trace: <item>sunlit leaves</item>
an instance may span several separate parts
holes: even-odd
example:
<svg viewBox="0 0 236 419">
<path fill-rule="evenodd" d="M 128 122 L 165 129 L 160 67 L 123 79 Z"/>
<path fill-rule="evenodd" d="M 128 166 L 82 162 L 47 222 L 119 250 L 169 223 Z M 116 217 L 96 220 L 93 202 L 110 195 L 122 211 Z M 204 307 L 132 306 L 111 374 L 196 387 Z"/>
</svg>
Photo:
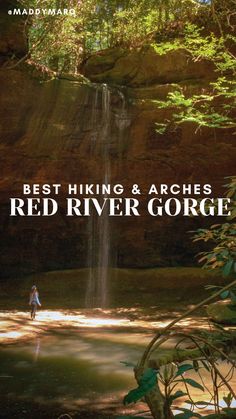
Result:
<svg viewBox="0 0 236 419">
<path fill-rule="evenodd" d="M 175 91 L 168 93 L 166 100 L 158 101 L 152 101 L 160 108 L 166 108 L 173 109 L 172 122 L 177 125 L 186 122 L 190 122 L 194 123 L 200 127 L 219 128 L 229 128 L 236 127 L 235 122 L 231 114 L 235 108 L 236 88 L 235 83 L 230 80 L 227 81 L 225 77 L 217 79 L 217 82 L 211 83 L 213 90 L 209 90 L 209 94 L 202 94 L 187 96 L 182 87 Z M 169 123 L 157 124 L 157 132 L 163 134 Z"/>
<path fill-rule="evenodd" d="M 187 395 L 188 394 L 180 390 L 176 391 L 173 395 L 172 394 L 169 398 L 170 405 L 176 400 L 179 398 L 180 398 Z"/>
<path fill-rule="evenodd" d="M 204 391 L 204 387 L 199 383 L 195 380 L 188 378 L 182 378 L 184 379 L 178 381 L 181 381 L 189 385 L 202 391 Z"/>
<path fill-rule="evenodd" d="M 189 0 L 138 0 L 111 0 L 107 1 L 99 0 L 85 0 L 81 1 L 73 0 L 67 2 L 52 0 L 19 0 L 24 8 L 73 8 L 76 16 L 44 15 L 33 15 L 30 20 L 29 39 L 31 58 L 38 63 L 48 66 L 59 71 L 69 71 L 76 72 L 80 62 L 93 52 L 107 48 L 120 46 L 130 48 L 136 48 L 145 43 L 155 41 L 156 34 L 161 31 L 171 22 L 185 22 L 197 15 L 200 5 Z M 164 45 L 164 53 L 173 48 L 173 42 Z"/>
<path fill-rule="evenodd" d="M 219 75 L 216 81 L 210 83 L 206 92 L 189 96 L 184 89 L 179 87 L 176 91 L 168 94 L 166 99 L 161 101 L 154 101 L 159 108 L 168 108 L 174 110 L 171 123 L 177 125 L 186 122 L 190 122 L 195 124 L 200 127 L 219 128 L 235 128 L 236 125 L 233 113 L 236 107 L 236 84 L 234 76 L 236 69 L 236 59 L 227 49 L 225 45 L 227 38 L 217 37 L 214 34 L 206 35 L 201 34 L 203 29 L 191 23 L 186 23 L 184 31 L 184 35 L 182 39 L 176 39 L 171 43 L 166 41 L 166 52 L 171 49 L 182 48 L 189 52 L 192 60 L 197 61 L 204 59 L 214 62 L 215 72 Z M 161 55 L 165 52 L 165 42 L 157 45 L 154 48 L 157 53 Z M 157 127 L 156 131 L 160 134 L 164 134 L 170 123 L 167 122 L 162 126 Z M 234 213 L 236 216 L 236 207 Z"/>
<path fill-rule="evenodd" d="M 236 223 L 233 222 L 236 216 L 235 210 L 236 198 L 236 177 L 231 177 L 229 182 L 225 186 L 227 190 L 226 196 L 231 199 L 230 209 L 231 211 L 228 222 L 225 223 L 212 225 L 209 229 L 198 229 L 195 233 L 193 240 L 195 242 L 199 241 L 210 242 L 213 244 L 212 250 L 207 252 L 202 252 L 199 256 L 199 262 L 203 264 L 203 268 L 210 269 L 219 269 L 222 273 L 226 277 L 236 272 Z M 225 294 L 221 296 L 223 298 L 231 297 L 232 302 L 236 300 L 233 290 L 231 290 L 230 294 Z"/>
<path fill-rule="evenodd" d="M 204 252 L 200 255 L 199 262 L 203 263 L 203 267 L 207 269 L 220 269 L 225 277 L 234 272 L 234 265 L 236 258 L 236 224 L 225 223 L 215 228 L 197 230 L 193 241 L 197 241 L 201 240 L 205 242 L 212 241 L 215 245 L 212 251 L 208 252 Z"/>
</svg>

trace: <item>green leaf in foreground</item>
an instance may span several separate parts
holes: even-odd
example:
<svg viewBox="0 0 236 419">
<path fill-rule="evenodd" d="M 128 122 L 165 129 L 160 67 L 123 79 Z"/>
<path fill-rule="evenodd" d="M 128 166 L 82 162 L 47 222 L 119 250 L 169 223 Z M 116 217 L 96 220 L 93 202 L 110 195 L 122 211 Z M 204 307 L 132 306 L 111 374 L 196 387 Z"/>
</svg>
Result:
<svg viewBox="0 0 236 419">
<path fill-rule="evenodd" d="M 178 419 L 189 419 L 195 417 L 202 417 L 197 415 L 198 414 L 193 414 L 195 413 L 188 411 L 190 412 L 186 412 L 175 415 L 174 417 Z"/>
<path fill-rule="evenodd" d="M 235 419 L 236 415 L 236 409 L 234 408 L 223 408 L 223 410 L 222 408 L 223 412 L 225 412 L 228 418 Z"/>
<path fill-rule="evenodd" d="M 188 378 L 184 378 L 183 380 L 177 380 L 183 382 L 192 386 L 193 387 L 201 390 L 204 391 L 204 387 L 196 381 L 192 379 Z"/>
<path fill-rule="evenodd" d="M 126 367 L 130 367 L 135 368 L 135 364 L 131 362 L 124 361 L 120 361 L 120 363 L 125 365 Z"/>
<path fill-rule="evenodd" d="M 229 295 L 229 291 L 228 290 L 223 292 L 220 294 L 221 299 L 226 299 Z"/>
<path fill-rule="evenodd" d="M 123 401 L 124 405 L 137 402 L 139 400 L 147 394 L 148 392 L 154 388 L 157 382 L 157 371 L 151 368 L 147 368 L 149 369 L 146 369 L 140 380 L 139 385 L 138 387 L 132 390 L 125 396 Z"/>
<path fill-rule="evenodd" d="M 196 413 L 189 409 L 183 408 L 179 408 L 177 409 L 181 411 L 184 413 L 180 413 L 176 415 L 175 414 L 175 418 L 180 419 L 189 419 L 194 417 L 201 418 L 202 416 L 200 414 Z"/>
<path fill-rule="evenodd" d="M 234 260 L 232 259 L 230 259 L 225 265 L 222 270 L 224 276 L 228 276 L 230 274 L 231 270 L 231 269 L 233 266 Z"/>
<path fill-rule="evenodd" d="M 182 364 L 184 365 L 180 365 L 176 374 L 176 377 L 181 375 L 185 372 L 190 370 L 194 368 L 193 367 L 192 364 Z"/>
<path fill-rule="evenodd" d="M 177 391 L 172 395 L 171 395 L 169 399 L 170 403 L 171 405 L 175 399 L 176 401 L 176 399 L 187 395 L 187 393 L 182 392 L 184 391 L 179 390 Z"/>
</svg>

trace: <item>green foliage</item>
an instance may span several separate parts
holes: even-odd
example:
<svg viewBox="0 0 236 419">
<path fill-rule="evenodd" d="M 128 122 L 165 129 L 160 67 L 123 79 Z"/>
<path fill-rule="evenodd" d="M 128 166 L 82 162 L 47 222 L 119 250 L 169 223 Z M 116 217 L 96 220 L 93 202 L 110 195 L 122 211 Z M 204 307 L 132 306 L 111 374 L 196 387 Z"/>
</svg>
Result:
<svg viewBox="0 0 236 419">
<path fill-rule="evenodd" d="M 201 390 L 204 391 L 204 387 L 201 384 L 194 380 L 189 378 L 184 378 L 181 380 L 177 380 L 179 381 L 187 384 L 193 387 Z"/>
<path fill-rule="evenodd" d="M 200 414 L 195 412 L 195 408 L 200 409 L 206 409 L 209 405 L 213 406 L 216 414 L 229 413 L 234 417 L 235 413 L 231 407 L 232 402 L 235 400 L 235 394 L 229 382 L 231 380 L 234 369 L 234 362 L 231 361 L 229 355 L 234 345 L 234 339 L 229 331 L 225 330 L 222 326 L 216 324 L 214 332 L 201 331 L 199 334 L 186 334 L 177 332 L 176 335 L 179 336 L 179 340 L 175 346 L 177 352 L 184 343 L 185 338 L 189 346 L 189 338 L 197 350 L 194 360 L 190 363 L 182 363 L 174 362 L 163 365 L 158 369 L 158 382 L 152 386 L 153 390 L 158 385 L 158 390 L 163 397 L 164 405 L 164 417 L 168 418 L 173 417 L 173 409 L 180 411 L 174 418 L 185 419 L 196 417 L 202 417 Z M 236 214 L 232 214 L 230 222 L 221 224 L 214 225 L 209 229 L 199 229 L 195 235 L 194 240 L 213 241 L 215 246 L 211 251 L 205 252 L 202 260 L 207 268 L 212 269 L 219 268 L 225 276 L 235 274 L 236 246 L 236 225 L 232 220 L 236 219 Z M 220 295 L 222 299 L 230 297 L 233 304 L 230 307 L 231 310 L 235 309 L 236 301 L 236 296 L 235 291 L 232 287 L 227 290 L 223 289 L 221 293 L 221 287 L 215 286 L 208 286 L 208 289 L 215 291 Z M 235 208 L 236 194 L 236 177 L 230 177 L 226 186 L 227 190 L 226 196 L 232 199 L 232 208 Z M 205 400 L 194 401 L 191 395 L 191 388 L 199 390 L 203 392 L 206 390 L 211 397 L 209 402 Z M 223 410 L 219 403 L 219 388 L 225 385 L 229 392 L 224 398 L 227 408 Z M 224 377 L 218 368 L 219 362 L 219 358 L 223 360 L 227 360 L 227 364 L 232 366 Z M 209 374 L 212 380 L 212 392 L 204 382 L 204 377 L 201 373 L 202 369 Z M 175 405 L 175 401 L 185 396 L 189 396 L 185 402 L 190 408 L 183 408 Z M 178 321 L 176 321 L 165 328 L 163 334 L 159 333 L 154 343 L 158 346 L 154 349 L 158 351 L 160 344 L 155 343 Z M 198 375 L 200 382 L 190 377 L 186 377 L 186 373 L 193 370 Z M 137 388 L 131 392 L 131 401 L 136 401 Z M 177 100 L 185 105 L 185 99 L 181 95 L 177 95 Z M 180 384 L 184 385 L 186 392 L 175 388 Z M 175 333 L 171 332 L 169 337 L 173 339 Z M 206 301 L 205 299 L 197 308 L 201 307 Z M 191 313 L 187 310 L 186 316 Z M 150 351 L 154 352 L 153 345 Z M 186 317 L 182 315 L 179 320 Z M 184 359 L 189 359 L 189 355 Z"/>
<path fill-rule="evenodd" d="M 170 41 L 159 43 L 155 43 L 151 44 L 151 45 L 155 52 L 159 55 L 164 55 L 170 51 L 172 51 L 177 50 L 180 46 L 181 45 L 179 41 L 180 40 L 175 40 L 171 42 L 168 42 Z"/>
<path fill-rule="evenodd" d="M 222 300 L 226 299 L 230 299 L 232 304 L 235 305 L 236 303 L 236 288 L 234 287 L 229 290 L 225 291 L 223 291 L 220 295 L 220 296 Z M 205 288 L 210 291 L 214 292 L 218 291 L 224 287 L 213 285 L 207 285 Z M 234 261 L 230 260 L 228 266 L 230 269 L 228 267 L 229 274 L 230 272 L 231 267 L 232 269 L 233 262 Z"/>
<path fill-rule="evenodd" d="M 147 42 L 152 43 L 160 31 L 165 31 L 166 25 L 176 22 L 186 22 L 195 18 L 202 9 L 210 9 L 207 5 L 203 7 L 199 3 L 192 0 L 139 0 L 111 0 L 107 1 L 99 0 L 86 0 L 80 1 L 72 0 L 68 3 L 64 0 L 19 0 L 24 8 L 43 8 L 47 9 L 70 8 L 75 10 L 75 16 L 51 15 L 33 15 L 30 21 L 29 38 L 31 59 L 40 64 L 46 65 L 54 70 L 76 72 L 80 63 L 93 52 L 108 48 L 120 46 L 130 48 L 136 48 Z M 158 53 L 162 54 L 176 47 L 179 42 L 173 43 L 168 42 L 163 45 L 154 45 Z"/>
<path fill-rule="evenodd" d="M 175 388 L 178 383 L 182 383 L 186 386 L 190 386 L 204 391 L 204 387 L 195 380 L 190 378 L 186 378 L 184 375 L 186 372 L 194 369 L 193 364 L 184 364 L 176 366 L 175 364 L 168 364 L 160 368 L 159 375 L 159 381 L 163 384 L 165 388 L 166 402 L 170 407 L 172 405 L 173 401 L 180 397 L 188 394 L 179 390 L 176 393 L 172 394 L 172 389 Z"/>
<path fill-rule="evenodd" d="M 228 395 L 224 397 L 223 398 L 223 399 L 227 406 L 227 408 L 230 408 L 233 400 L 233 397 L 231 393 L 228 393 Z"/>
<path fill-rule="evenodd" d="M 160 101 L 152 101 L 160 108 L 168 108 L 173 110 L 172 120 L 166 123 L 156 124 L 157 128 L 156 131 L 161 134 L 165 133 L 169 126 L 173 122 L 177 125 L 187 122 L 195 123 L 198 127 L 221 128 L 223 129 L 236 127 L 235 121 L 233 117 L 233 113 L 236 108 L 236 81 L 229 79 L 229 80 L 224 76 L 220 76 L 217 81 L 210 84 L 208 92 L 206 92 L 188 97 L 183 87 L 179 87 L 176 91 L 168 93 L 166 100 Z"/>
<path fill-rule="evenodd" d="M 124 405 L 137 402 L 139 400 L 144 397 L 147 393 L 153 389 L 157 383 L 157 371 L 151 368 L 147 368 L 144 372 L 140 379 L 138 387 L 132 390 L 125 396 L 123 401 Z"/>
<path fill-rule="evenodd" d="M 29 45 L 31 58 L 37 63 L 45 65 L 56 71 L 69 71 L 76 72 L 77 61 L 81 40 L 80 36 L 77 36 L 76 28 L 79 20 L 72 15 L 52 15 L 48 14 L 44 15 L 34 15 L 28 23 L 29 25 Z M 22 6 L 26 8 L 45 8 L 47 9 L 70 8 L 67 2 L 52 0 L 35 0 L 31 1 L 25 0 L 21 0 Z"/>
<path fill-rule="evenodd" d="M 192 60 L 197 61 L 204 59 L 211 60 L 214 64 L 216 73 L 221 73 L 218 77 L 216 81 L 209 84 L 208 88 L 203 90 L 200 94 L 190 96 L 184 88 L 180 87 L 175 91 L 168 94 L 166 99 L 161 101 L 152 101 L 160 108 L 166 108 L 173 109 L 172 120 L 156 124 L 156 132 L 160 134 L 164 134 L 172 124 L 178 125 L 187 122 L 195 123 L 198 127 L 221 128 L 233 128 L 236 126 L 234 117 L 234 113 L 236 108 L 236 84 L 234 76 L 236 69 L 236 60 L 234 55 L 227 49 L 226 44 L 230 40 L 235 43 L 235 37 L 229 35 L 217 37 L 215 34 L 203 35 L 203 29 L 192 23 L 187 23 L 184 28 L 184 34 L 181 39 L 177 39 L 172 42 L 163 42 L 153 46 L 154 50 L 161 55 L 167 52 L 181 47 L 188 51 Z"/>
<path fill-rule="evenodd" d="M 202 59 L 212 60 L 218 71 L 222 72 L 232 70 L 230 71 L 236 70 L 236 60 L 232 53 L 226 48 L 226 44 L 229 39 L 235 43 L 235 39 L 232 35 L 216 36 L 213 32 L 209 35 L 204 35 L 204 28 L 198 26 L 190 22 L 186 22 L 183 28 L 183 33 L 181 37 L 175 39 L 171 42 L 169 41 L 153 44 L 152 45 L 154 49 L 159 55 L 163 55 L 169 51 L 179 49 L 177 48 L 182 48 L 187 51 L 194 60 L 194 61 L 198 61 Z"/>
<path fill-rule="evenodd" d="M 182 413 L 175 415 L 175 418 L 182 419 L 190 419 L 195 417 L 199 418 L 203 417 L 200 414 L 196 413 L 195 414 L 192 410 L 188 409 L 181 408 L 177 409 L 180 410 L 184 413 Z"/>
<path fill-rule="evenodd" d="M 235 273 L 236 247 L 236 223 L 233 221 L 236 217 L 236 177 L 231 177 L 230 182 L 226 185 L 227 189 L 226 197 L 231 198 L 231 214 L 229 218 L 229 222 L 214 225 L 207 229 L 198 229 L 193 239 L 195 243 L 197 241 L 211 242 L 215 245 L 211 251 L 202 253 L 199 262 L 203 262 L 203 267 L 206 269 L 219 269 L 225 277 Z"/>
<path fill-rule="evenodd" d="M 174 392 L 173 391 L 178 384 L 184 384 L 188 389 L 188 386 L 196 388 L 204 391 L 204 387 L 199 383 L 195 380 L 184 376 L 186 372 L 194 369 L 193 364 L 182 364 L 178 365 L 171 363 L 161 367 L 158 371 L 154 369 L 150 368 L 146 369 L 141 377 L 138 387 L 130 391 L 124 398 L 123 402 L 126 406 L 126 404 L 134 403 L 141 399 L 157 385 L 158 381 L 164 386 L 165 390 L 165 405 L 169 410 L 174 401 L 187 395 L 188 393 L 178 390 Z"/>
<path fill-rule="evenodd" d="M 192 364 L 184 364 L 179 366 L 176 375 L 175 373 L 175 378 L 183 374 L 184 374 L 184 372 L 188 371 L 193 369 L 193 368 Z"/>
<path fill-rule="evenodd" d="M 199 261 L 204 263 L 203 267 L 207 269 L 220 269 L 223 275 L 227 276 L 234 272 L 234 263 L 236 256 L 236 240 L 235 236 L 236 230 L 236 224 L 224 223 L 221 225 L 215 225 L 208 229 L 198 229 L 194 237 L 194 242 L 201 240 L 205 242 L 210 241 L 214 243 L 214 247 L 212 251 L 202 253 Z"/>
<path fill-rule="evenodd" d="M 226 35 L 221 34 L 220 38 L 213 34 L 203 35 L 198 21 L 201 22 L 201 17 L 205 16 L 205 23 L 213 12 L 209 2 L 204 2 L 192 0 L 137 0 L 85 0 L 81 1 L 73 0 L 68 1 L 62 0 L 19 0 L 24 8 L 64 9 L 75 9 L 75 15 L 34 15 L 29 18 L 29 39 L 31 59 L 40 64 L 48 66 L 52 69 L 61 72 L 68 71 L 77 73 L 78 65 L 93 52 L 118 46 L 130 48 L 137 48 L 146 43 L 151 44 L 157 53 L 161 55 L 180 47 L 185 48 L 196 60 L 204 58 L 213 60 L 220 71 L 235 69 L 235 60 L 225 47 L 225 42 L 235 43 L 235 36 L 228 31 Z M 221 20 L 229 19 L 230 14 L 227 10 L 214 12 L 214 16 L 219 15 Z M 156 41 L 160 38 L 161 42 Z"/>
<path fill-rule="evenodd" d="M 191 23 L 186 24 L 184 34 L 185 34 L 183 43 L 185 48 L 197 59 L 201 58 L 205 58 L 213 60 L 218 56 L 218 52 L 222 49 L 224 43 L 224 39 L 216 37 L 213 33 L 208 36 L 202 36 L 202 29 L 196 25 Z"/>
<path fill-rule="evenodd" d="M 207 36 L 203 36 L 203 29 L 193 24 L 189 23 L 185 27 L 184 46 L 191 54 L 196 60 L 203 59 L 207 59 L 213 61 L 215 65 L 217 70 L 222 72 L 232 70 L 236 70 L 236 61 L 234 56 L 230 53 L 226 47 L 226 43 L 229 38 L 228 36 L 217 36 L 213 33 Z"/>
<path fill-rule="evenodd" d="M 187 395 L 188 394 L 180 390 L 179 390 L 177 391 L 172 395 L 169 397 L 169 401 L 171 405 L 175 400 L 179 398 Z"/>
</svg>

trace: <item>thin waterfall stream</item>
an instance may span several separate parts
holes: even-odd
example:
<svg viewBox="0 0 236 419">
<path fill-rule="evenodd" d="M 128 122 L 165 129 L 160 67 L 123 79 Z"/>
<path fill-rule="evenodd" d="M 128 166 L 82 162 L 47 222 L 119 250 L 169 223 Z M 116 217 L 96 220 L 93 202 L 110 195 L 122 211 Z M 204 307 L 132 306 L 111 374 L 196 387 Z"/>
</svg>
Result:
<svg viewBox="0 0 236 419">
<path fill-rule="evenodd" d="M 119 159 L 122 146 L 122 140 L 124 129 L 129 125 L 127 117 L 125 98 L 124 94 L 118 90 L 115 92 L 120 106 L 114 110 L 112 106 L 111 99 L 112 94 L 114 94 L 106 84 L 102 85 L 95 85 L 92 95 L 91 129 L 90 139 L 91 145 L 90 152 L 92 158 L 99 156 L 102 167 L 102 172 L 101 183 L 108 186 L 111 182 L 111 147 L 115 148 L 115 151 Z M 104 307 L 108 306 L 109 300 L 109 283 L 108 285 L 109 268 L 112 262 L 111 247 L 111 228 L 109 215 L 103 212 L 100 217 L 92 215 L 88 222 L 88 263 L 89 273 L 86 294 L 86 307 Z M 103 198 L 108 197 L 108 194 L 104 193 Z"/>
</svg>

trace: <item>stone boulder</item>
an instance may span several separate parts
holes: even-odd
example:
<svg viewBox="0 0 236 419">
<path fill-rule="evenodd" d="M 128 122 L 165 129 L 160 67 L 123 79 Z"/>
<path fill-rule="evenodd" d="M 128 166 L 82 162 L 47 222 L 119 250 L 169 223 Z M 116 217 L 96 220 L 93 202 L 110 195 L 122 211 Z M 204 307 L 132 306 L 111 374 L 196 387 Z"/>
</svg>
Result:
<svg viewBox="0 0 236 419">
<path fill-rule="evenodd" d="M 172 50 L 164 54 L 157 53 L 152 45 L 148 45 L 138 50 L 123 50 L 119 48 L 110 49 L 102 51 L 91 56 L 84 64 L 81 71 L 93 82 L 111 83 L 119 85 L 124 85 L 132 87 L 147 86 L 157 83 L 158 84 L 177 83 L 181 81 L 198 79 L 211 77 L 214 72 L 214 66 L 212 62 L 205 60 L 195 61 L 188 51 L 184 49 L 178 49 Z"/>
<path fill-rule="evenodd" d="M 218 323 L 232 325 L 236 325 L 236 305 L 230 304 L 230 302 L 228 301 L 218 301 L 218 302 L 211 304 L 207 307 L 207 313 L 212 320 Z"/>
<path fill-rule="evenodd" d="M 2 62 L 9 58 L 21 58 L 27 54 L 28 48 L 28 44 L 26 32 L 25 21 L 25 16 L 15 15 L 8 14 L 8 11 L 14 8 L 19 8 L 19 2 L 15 1 L 4 1 L 0 0 L 0 53 Z"/>
</svg>

